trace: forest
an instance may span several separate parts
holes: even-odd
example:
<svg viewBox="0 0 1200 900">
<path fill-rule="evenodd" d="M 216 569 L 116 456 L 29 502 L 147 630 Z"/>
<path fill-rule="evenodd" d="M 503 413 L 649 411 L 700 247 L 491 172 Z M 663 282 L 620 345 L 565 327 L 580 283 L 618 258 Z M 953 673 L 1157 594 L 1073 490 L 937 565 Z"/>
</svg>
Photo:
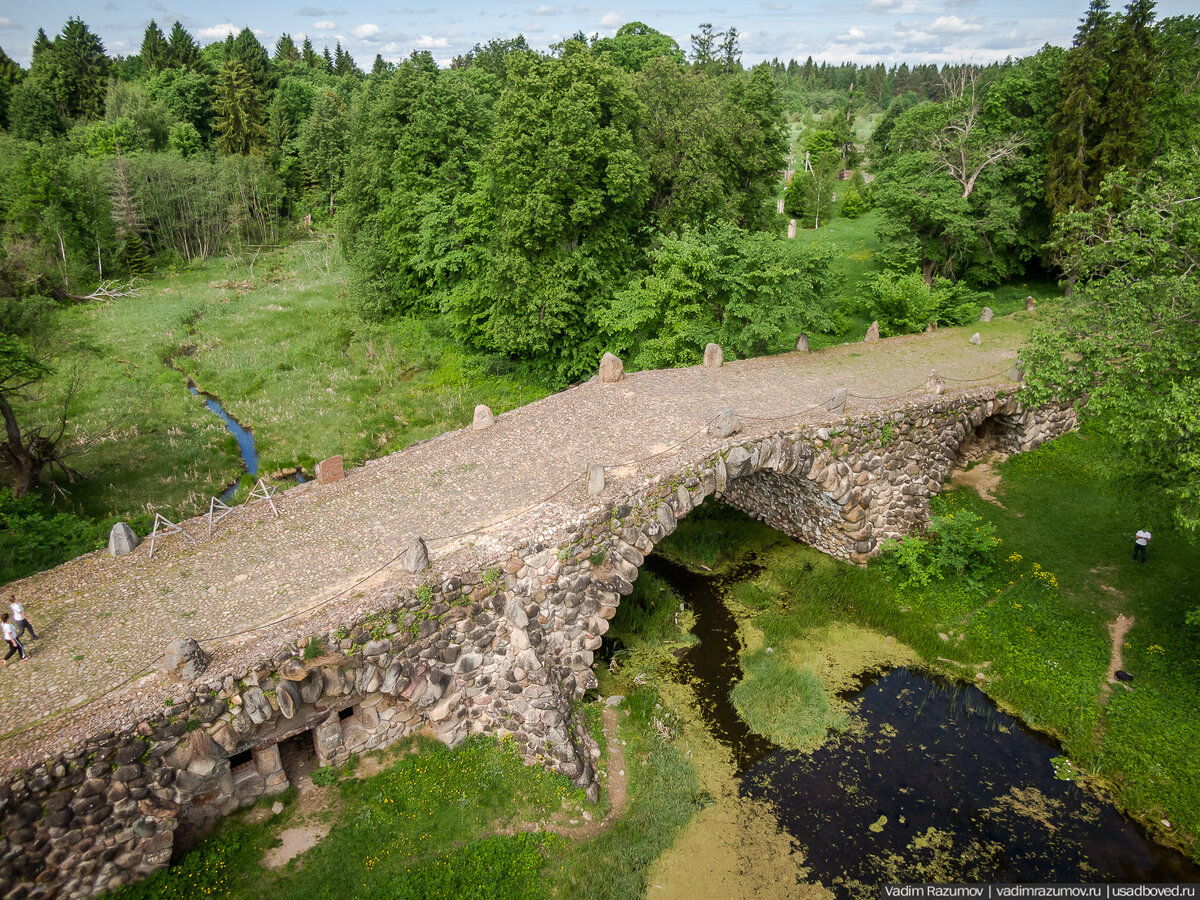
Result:
<svg viewBox="0 0 1200 900">
<path fill-rule="evenodd" d="M 1200 447 L 1197 443 L 1200 223 L 1196 176 L 1200 138 L 1200 17 L 1157 18 L 1151 0 L 1135 0 L 1119 11 L 1092 0 L 1070 46 L 988 65 L 840 65 L 794 60 L 742 65 L 738 31 L 701 25 L 688 46 L 635 21 L 608 37 L 577 35 L 539 53 L 521 36 L 479 45 L 444 69 L 425 51 L 394 64 L 377 56 L 367 72 L 347 53 L 282 36 L 269 52 L 249 29 L 202 47 L 178 21 L 166 31 L 151 21 L 137 55 L 112 57 L 87 23 L 72 17 L 53 38 L 39 30 L 28 71 L 0 53 L 0 440 L 2 578 L 16 577 L 96 545 L 111 517 L 138 511 L 127 503 L 74 497 L 76 482 L 111 482 L 113 462 L 89 453 L 108 434 L 76 414 L 91 377 L 79 361 L 105 352 L 63 323 L 73 315 L 127 304 L 152 279 L 196 271 L 225 258 L 251 275 L 260 254 L 316 235 L 344 261 L 328 287 L 361 334 L 425 327 L 486 370 L 550 391 L 590 376 L 602 352 L 613 351 L 632 369 L 696 364 L 710 340 L 738 359 L 788 350 L 800 330 L 831 343 L 875 319 L 885 336 L 971 320 L 995 291 L 1034 281 L 1060 284 L 1067 296 L 1043 318 L 1025 355 L 1028 399 L 1077 398 L 1167 490 L 1180 525 L 1200 524 Z M 867 272 L 850 273 L 826 243 L 783 238 L 789 219 L 818 232 L 841 219 L 870 221 L 879 248 Z M 375 447 L 383 453 L 417 437 L 397 433 Z"/>
</svg>

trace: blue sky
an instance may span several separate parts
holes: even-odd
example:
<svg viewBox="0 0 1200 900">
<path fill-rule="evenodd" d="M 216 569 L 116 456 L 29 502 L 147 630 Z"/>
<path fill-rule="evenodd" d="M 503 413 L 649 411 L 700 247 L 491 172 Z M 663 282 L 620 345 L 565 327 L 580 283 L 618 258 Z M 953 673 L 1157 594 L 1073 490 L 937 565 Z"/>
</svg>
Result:
<svg viewBox="0 0 1200 900">
<path fill-rule="evenodd" d="M 428 49 L 442 65 L 479 42 L 521 34 L 539 50 L 577 31 L 609 35 L 627 21 L 642 21 L 674 37 L 686 51 L 699 23 L 711 22 L 718 31 L 733 26 L 739 30 L 745 64 L 773 58 L 865 62 L 984 62 L 1033 53 L 1046 42 L 1068 46 L 1088 0 L 854 0 L 840 3 L 815 0 L 753 0 L 749 2 L 658 0 L 652 8 L 620 5 L 622 0 L 446 0 L 369 0 L 363 4 L 334 0 L 272 0 L 250 3 L 180 0 L 43 0 L 37 3 L 0 0 L 0 45 L 15 61 L 28 66 L 32 40 L 39 26 L 53 37 L 71 15 L 81 16 L 102 39 L 110 54 L 137 53 L 145 26 L 153 17 L 166 32 L 178 18 L 203 45 L 248 25 L 270 51 L 281 32 L 309 37 L 318 48 L 339 42 L 367 69 L 377 53 L 395 62 L 416 49 Z M 1159 17 L 1196 12 L 1194 0 L 1162 0 L 1157 7 Z"/>
</svg>

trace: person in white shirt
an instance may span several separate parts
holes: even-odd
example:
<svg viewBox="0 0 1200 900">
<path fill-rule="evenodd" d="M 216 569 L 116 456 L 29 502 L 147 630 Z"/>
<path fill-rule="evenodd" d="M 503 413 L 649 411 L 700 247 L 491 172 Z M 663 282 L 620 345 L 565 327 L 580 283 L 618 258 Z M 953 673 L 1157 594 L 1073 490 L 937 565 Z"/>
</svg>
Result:
<svg viewBox="0 0 1200 900">
<path fill-rule="evenodd" d="M 1133 554 L 1133 558 L 1144 563 L 1146 560 L 1146 549 L 1148 544 L 1152 537 L 1151 533 L 1143 529 L 1138 531 L 1135 536 L 1135 541 Z"/>
<path fill-rule="evenodd" d="M 16 631 L 16 636 L 18 641 L 26 630 L 30 633 L 31 638 L 36 640 L 38 637 L 31 623 L 25 615 L 23 606 L 18 602 L 17 598 L 14 594 L 11 599 L 10 607 L 12 612 L 12 621 Z"/>
<path fill-rule="evenodd" d="M 15 653 L 19 653 L 19 660 L 24 660 L 28 658 L 23 647 L 16 636 L 16 630 L 13 625 L 9 622 L 10 617 L 10 613 L 3 613 L 0 617 L 0 631 L 2 631 L 4 641 L 9 644 L 10 649 L 3 661 L 7 667 L 9 658 Z"/>
</svg>

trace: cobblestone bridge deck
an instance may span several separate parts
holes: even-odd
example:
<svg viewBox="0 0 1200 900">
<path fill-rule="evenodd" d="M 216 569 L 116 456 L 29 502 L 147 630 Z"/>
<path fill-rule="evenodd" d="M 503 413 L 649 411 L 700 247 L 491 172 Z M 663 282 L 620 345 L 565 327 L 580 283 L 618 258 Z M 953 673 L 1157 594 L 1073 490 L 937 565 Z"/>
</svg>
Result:
<svg viewBox="0 0 1200 900">
<path fill-rule="evenodd" d="M 607 465 L 609 485 L 686 466 L 722 443 L 704 429 L 723 406 L 737 411 L 746 437 L 832 419 L 820 405 L 840 388 L 849 391 L 848 416 L 885 408 L 907 391 L 920 394 L 932 368 L 946 378 L 948 391 L 1006 382 L 1025 329 L 1010 319 L 981 326 L 732 363 L 713 369 L 700 367 L 635 373 L 614 384 L 590 382 L 504 414 L 486 431 L 459 430 L 353 469 L 338 484 L 295 486 L 277 497 L 279 519 L 261 502 L 218 524 L 211 537 L 204 518 L 183 523 L 194 541 L 177 535 L 159 539 L 152 560 L 146 543 L 125 557 L 96 552 L 9 586 L 25 603 L 41 639 L 31 642 L 32 661 L 0 669 L 0 755 L 7 769 L 54 752 L 79 736 L 101 730 L 116 712 L 161 705 L 174 689 L 158 671 L 162 652 L 171 639 L 192 635 L 213 653 L 212 673 L 235 672 L 264 648 L 359 612 L 377 589 L 400 575 L 396 559 L 404 533 L 420 533 L 428 542 L 435 569 L 485 560 L 531 533 L 576 518 L 589 503 L 584 474 L 592 462 Z M 967 343 L 976 327 L 983 331 L 982 346 Z"/>
</svg>

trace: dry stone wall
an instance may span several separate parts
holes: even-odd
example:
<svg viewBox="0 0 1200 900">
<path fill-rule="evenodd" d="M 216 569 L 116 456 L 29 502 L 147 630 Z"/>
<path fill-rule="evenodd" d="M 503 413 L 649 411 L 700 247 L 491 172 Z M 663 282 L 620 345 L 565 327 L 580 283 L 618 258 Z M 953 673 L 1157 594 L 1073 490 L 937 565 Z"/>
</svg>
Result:
<svg viewBox="0 0 1200 900">
<path fill-rule="evenodd" d="M 930 497 L 940 489 L 953 465 L 990 450 L 1023 451 L 1075 427 L 1071 409 L 1023 411 L 992 388 L 918 400 L 873 420 L 847 415 L 839 425 L 793 428 L 741 440 L 735 437 L 684 470 L 644 482 L 618 496 L 591 497 L 578 519 L 512 548 L 486 567 L 464 572 L 424 572 L 416 587 L 409 578 L 364 618 L 300 637 L 236 678 L 194 683 L 155 716 L 123 724 L 0 785 L 0 881 L 3 900 L 45 897 L 81 898 L 137 880 L 166 865 L 177 846 L 218 817 L 289 786 L 279 747 L 309 740 L 320 764 L 331 764 L 423 731 L 453 746 L 473 733 L 511 734 L 529 760 L 561 773 L 595 793 L 598 750 L 571 705 L 597 683 L 591 664 L 622 596 L 629 593 L 647 554 L 695 507 L 713 496 L 835 556 L 862 562 L 886 539 L 924 523 Z"/>
</svg>

